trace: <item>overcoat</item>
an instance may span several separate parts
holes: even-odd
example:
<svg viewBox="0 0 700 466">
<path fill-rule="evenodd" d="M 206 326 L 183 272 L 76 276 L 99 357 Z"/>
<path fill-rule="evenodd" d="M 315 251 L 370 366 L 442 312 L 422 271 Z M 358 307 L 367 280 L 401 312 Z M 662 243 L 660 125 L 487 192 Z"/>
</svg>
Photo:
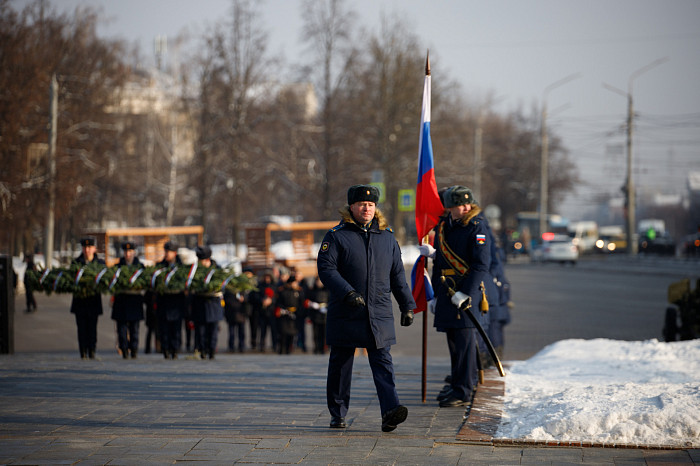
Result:
<svg viewBox="0 0 700 466">
<path fill-rule="evenodd" d="M 338 225 L 327 232 L 322 242 L 317 259 L 319 277 L 330 293 L 326 326 L 328 344 L 349 347 L 384 348 L 396 343 L 392 302 L 392 293 L 402 312 L 417 308 L 407 284 L 399 246 L 380 211 L 376 211 L 374 218 L 366 231 L 355 222 L 348 207 L 341 211 L 342 219 Z M 342 300 L 352 290 L 362 295 L 366 303 L 366 307 L 352 307 Z"/>
<path fill-rule="evenodd" d="M 93 295 L 85 297 L 73 296 L 71 304 L 70 312 L 80 317 L 84 317 L 90 315 L 103 315 L 102 301 L 101 294 L 97 293 Z M 87 265 L 86 259 L 82 253 L 73 261 L 74 264 Z M 89 263 L 96 264 L 105 264 L 104 260 L 97 258 L 99 257 L 95 254 L 92 261 Z"/>
<path fill-rule="evenodd" d="M 491 260 L 490 236 L 488 226 L 476 205 L 466 218 L 458 221 L 454 220 L 448 215 L 441 218 L 436 230 L 443 224 L 444 231 L 444 240 L 457 257 L 461 258 L 470 266 L 467 274 L 463 276 L 446 274 L 447 285 L 470 296 L 472 300 L 472 306 L 470 312 L 479 319 L 480 323 L 484 329 L 488 328 L 489 320 L 488 314 L 483 316 L 479 309 L 482 298 L 480 287 L 482 281 L 487 289 L 492 289 L 493 285 L 492 278 L 489 272 Z M 434 326 L 439 330 L 451 328 L 471 328 L 475 325 L 464 312 L 457 309 L 451 302 L 446 285 L 442 283 L 441 276 L 452 269 L 447 259 L 441 250 L 440 235 L 436 233 L 434 243 L 436 251 L 433 265 L 432 284 L 437 300 L 435 310 Z"/>
<path fill-rule="evenodd" d="M 183 291 L 178 293 L 173 293 L 157 294 L 156 299 L 156 309 L 159 322 L 171 322 L 181 320 L 187 315 L 188 307 L 187 297 Z M 164 267 L 171 268 L 171 265 L 167 261 L 163 260 L 157 264 L 157 267 Z M 182 262 L 178 256 L 174 267 L 178 267 L 182 266 Z"/>
<path fill-rule="evenodd" d="M 121 293 L 115 294 L 114 301 L 112 308 L 111 318 L 116 321 L 138 321 L 143 320 L 144 316 L 143 308 L 144 306 L 144 298 L 140 291 L 131 293 Z M 132 265 L 142 268 L 143 266 L 137 257 L 134 257 Z M 127 265 L 123 256 L 116 265 L 120 266 Z"/>
<path fill-rule="evenodd" d="M 213 323 L 223 320 L 224 316 L 224 308 L 222 304 L 223 292 L 215 292 L 217 293 L 198 294 L 194 294 L 192 298 L 191 309 L 191 318 L 194 323 Z"/>
</svg>

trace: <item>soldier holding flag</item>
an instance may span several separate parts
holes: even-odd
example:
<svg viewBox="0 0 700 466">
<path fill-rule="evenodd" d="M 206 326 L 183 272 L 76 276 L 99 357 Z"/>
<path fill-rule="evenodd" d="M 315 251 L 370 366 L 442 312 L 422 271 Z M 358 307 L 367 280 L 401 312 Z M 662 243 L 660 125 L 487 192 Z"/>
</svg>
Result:
<svg viewBox="0 0 700 466">
<path fill-rule="evenodd" d="M 443 203 L 447 211 L 435 229 L 435 247 L 424 245 L 419 247 L 422 256 L 433 257 L 432 285 L 436 296 L 434 325 L 438 331 L 446 332 L 451 361 L 451 385 L 439 398 L 441 407 L 469 406 L 475 389 L 478 375 L 477 360 L 478 356 L 476 326 L 465 312 L 472 312 L 485 328 L 488 324 L 488 318 L 481 313 L 488 310 L 486 286 L 491 279 L 489 272 L 491 260 L 488 226 L 470 189 L 463 186 L 452 186 L 443 193 Z M 463 304 L 469 300 L 473 303 L 470 309 L 465 309 Z M 456 290 L 455 296 L 450 296 L 449 288 Z"/>
</svg>

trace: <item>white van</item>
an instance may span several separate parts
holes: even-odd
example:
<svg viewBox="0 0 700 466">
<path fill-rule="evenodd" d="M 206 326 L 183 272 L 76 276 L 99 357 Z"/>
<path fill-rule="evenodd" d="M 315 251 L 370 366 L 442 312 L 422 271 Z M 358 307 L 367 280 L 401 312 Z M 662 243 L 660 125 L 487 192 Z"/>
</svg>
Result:
<svg viewBox="0 0 700 466">
<path fill-rule="evenodd" d="M 594 251 L 596 242 L 599 238 L 598 229 L 598 224 L 594 221 L 581 221 L 577 222 L 572 222 L 567 226 L 568 233 L 572 240 L 573 244 L 577 246 L 578 250 L 582 254 L 588 253 Z"/>
</svg>

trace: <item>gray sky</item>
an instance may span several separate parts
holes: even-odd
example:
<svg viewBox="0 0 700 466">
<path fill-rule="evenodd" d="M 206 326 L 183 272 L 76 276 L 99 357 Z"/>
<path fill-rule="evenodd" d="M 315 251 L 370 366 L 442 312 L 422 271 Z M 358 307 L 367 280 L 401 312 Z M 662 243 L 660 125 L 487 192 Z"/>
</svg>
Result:
<svg viewBox="0 0 700 466">
<path fill-rule="evenodd" d="M 547 98 L 548 126 L 561 137 L 579 166 L 584 184 L 556 211 L 577 220 L 596 192 L 618 193 L 625 176 L 624 128 L 628 103 L 623 96 L 602 88 L 603 81 L 627 93 L 630 75 L 661 57 L 669 60 L 633 79 L 634 106 L 637 116 L 633 148 L 635 177 L 640 195 L 655 192 L 677 194 L 684 192 L 687 171 L 700 170 L 700 0 L 653 1 L 649 0 L 489 0 L 353 0 L 349 3 L 359 14 L 359 24 L 376 31 L 381 13 L 396 14 L 415 31 L 431 55 L 433 81 L 443 74 L 460 82 L 466 96 L 478 102 L 490 95 L 498 101 L 497 111 L 506 112 L 522 107 L 528 113 L 533 106 L 541 108 L 544 91 L 550 85 L 576 72 L 582 76 L 550 91 Z M 186 27 L 194 36 L 227 14 L 230 0 L 52 0 L 59 9 L 71 10 L 78 4 L 101 5 L 110 21 L 98 30 L 104 37 L 119 37 L 142 44 L 144 56 L 152 60 L 152 38 L 158 34 L 174 37 Z M 301 0 L 269 0 L 260 3 L 264 22 L 270 33 L 270 51 L 283 53 L 288 63 L 302 63 L 299 38 L 302 21 Z M 27 4 L 26 0 L 14 0 L 15 7 Z"/>
</svg>

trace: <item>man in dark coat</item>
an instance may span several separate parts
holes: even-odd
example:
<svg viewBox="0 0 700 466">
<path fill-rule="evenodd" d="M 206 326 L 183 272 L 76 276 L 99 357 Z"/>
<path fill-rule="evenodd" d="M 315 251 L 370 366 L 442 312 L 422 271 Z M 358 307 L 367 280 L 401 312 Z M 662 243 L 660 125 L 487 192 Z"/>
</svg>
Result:
<svg viewBox="0 0 700 466">
<path fill-rule="evenodd" d="M 484 328 L 488 327 L 488 316 L 484 314 L 488 309 L 488 290 L 494 287 L 490 273 L 491 257 L 488 226 L 470 190 L 463 186 L 451 186 L 442 195 L 443 204 L 449 213 L 441 218 L 435 229 L 434 248 L 428 245 L 420 246 L 421 254 L 434 258 L 432 284 L 436 297 L 434 325 L 438 331 L 446 332 L 451 361 L 450 385 L 438 398 L 442 407 L 468 406 L 471 402 L 478 376 L 478 365 L 477 335 L 474 323 L 464 312 L 472 312 Z M 472 306 L 468 311 L 460 309 L 461 304 L 470 297 Z M 457 292 L 452 298 L 448 293 L 448 286 Z"/>
<path fill-rule="evenodd" d="M 181 343 L 182 322 L 187 309 L 187 299 L 184 292 L 178 292 L 176 293 L 158 293 L 156 299 L 157 319 L 160 327 L 161 349 L 165 359 L 176 359 Z M 165 257 L 157 264 L 157 267 L 163 267 L 172 271 L 177 267 L 182 267 L 182 262 L 177 253 L 178 249 L 177 243 L 167 242 L 164 246 Z"/>
<path fill-rule="evenodd" d="M 341 211 L 342 221 L 325 235 L 317 259 L 319 277 L 330 293 L 327 318 L 327 343 L 331 347 L 327 380 L 327 401 L 331 419 L 330 428 L 344 428 L 350 399 L 350 388 L 355 348 L 366 348 L 382 413 L 382 431 L 392 431 L 407 418 L 407 408 L 399 403 L 390 348 L 396 341 L 391 296 L 395 297 L 401 312 L 401 326 L 411 325 L 416 305 L 406 281 L 399 245 L 381 213 L 376 208 L 380 193 L 375 186 L 355 185 L 348 190 L 348 205 Z"/>
<path fill-rule="evenodd" d="M 97 338 L 97 328 L 98 318 L 103 312 L 101 294 L 95 293 L 86 296 L 73 294 L 70 312 L 74 314 L 76 320 L 80 355 L 82 359 L 94 359 L 95 355 Z M 80 240 L 82 252 L 77 258 L 73 260 L 73 264 L 78 264 L 81 266 L 85 266 L 89 264 L 105 264 L 104 260 L 98 258 L 96 254 L 96 243 L 94 237 L 87 237 Z"/>
<path fill-rule="evenodd" d="M 192 303 L 192 319 L 195 325 L 196 339 L 200 347 L 196 348 L 200 353 L 202 359 L 214 359 L 218 340 L 218 327 L 219 323 L 224 317 L 224 310 L 222 305 L 223 295 L 221 291 L 212 292 L 198 293 L 193 296 Z M 212 251 L 209 246 L 199 246 L 195 249 L 198 260 L 198 267 L 203 267 L 208 269 L 217 267 L 216 263 L 211 259 Z"/>
<path fill-rule="evenodd" d="M 126 290 L 115 294 L 112 309 L 111 318 L 116 321 L 119 348 L 124 359 L 137 357 L 139 338 L 139 325 L 144 316 L 143 308 L 144 304 L 144 299 L 141 291 Z M 136 246 L 132 241 L 127 241 L 122 244 L 123 255 L 118 262 L 118 266 L 132 266 L 136 269 L 132 272 L 132 278 L 144 267 L 136 255 Z"/>
</svg>

